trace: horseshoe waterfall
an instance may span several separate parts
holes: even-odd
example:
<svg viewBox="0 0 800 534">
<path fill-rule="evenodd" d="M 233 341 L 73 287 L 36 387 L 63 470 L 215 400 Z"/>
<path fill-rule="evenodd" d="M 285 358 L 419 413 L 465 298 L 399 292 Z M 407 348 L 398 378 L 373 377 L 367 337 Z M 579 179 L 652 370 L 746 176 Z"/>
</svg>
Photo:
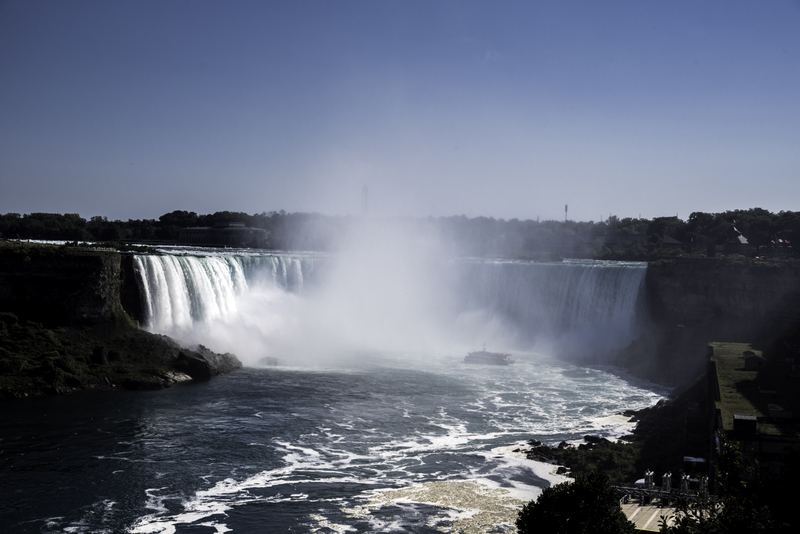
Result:
<svg viewBox="0 0 800 534">
<path fill-rule="evenodd" d="M 287 332 L 271 329 L 276 322 L 303 325 L 302 336 L 324 337 L 329 349 L 430 348 L 465 348 L 484 343 L 503 348 L 532 348 L 546 344 L 580 352 L 582 345 L 594 347 L 624 346 L 632 339 L 644 319 L 643 286 L 646 265 L 637 263 L 569 262 L 557 264 L 482 260 L 449 260 L 397 263 L 389 267 L 358 264 L 356 259 L 303 255 L 138 255 L 135 260 L 144 305 L 146 326 L 152 331 L 189 339 L 193 336 L 219 350 L 233 350 L 250 361 L 259 356 L 271 356 L 278 339 L 285 346 Z M 239 347 L 217 346 L 212 331 L 236 328 L 236 322 L 246 322 L 262 342 L 262 347 L 243 331 Z M 280 356 L 292 359 L 291 348 L 282 346 Z"/>
<path fill-rule="evenodd" d="M 631 431 L 621 411 L 651 406 L 667 392 L 603 365 L 603 349 L 627 345 L 645 321 L 643 287 L 646 268 L 643 264 L 588 262 L 538 263 L 414 255 L 399 246 L 389 254 L 299 254 L 177 248 L 133 257 L 144 312 L 143 326 L 187 346 L 202 344 L 218 352 L 235 352 L 246 367 L 202 383 L 178 384 L 160 391 L 107 392 L 30 400 L 6 417 L 16 436 L 25 436 L 30 419 L 48 417 L 50 435 L 13 438 L 3 446 L 25 446 L 30 469 L 6 484 L 21 494 L 15 532 L 124 532 L 137 533 L 252 532 L 511 532 L 519 508 L 547 487 L 564 480 L 550 465 L 529 460 L 517 450 L 528 440 L 581 442 L 586 433 L 613 439 Z M 485 345 L 487 350 L 514 353 L 512 365 L 465 364 L 464 355 Z M 31 521 L 24 509 L 26 491 L 35 489 L 37 517 Z"/>
</svg>

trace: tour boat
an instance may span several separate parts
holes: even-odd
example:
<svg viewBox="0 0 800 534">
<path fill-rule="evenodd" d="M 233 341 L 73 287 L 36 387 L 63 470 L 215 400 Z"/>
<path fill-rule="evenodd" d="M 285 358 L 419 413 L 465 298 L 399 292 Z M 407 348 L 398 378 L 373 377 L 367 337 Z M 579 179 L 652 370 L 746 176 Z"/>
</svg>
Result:
<svg viewBox="0 0 800 534">
<path fill-rule="evenodd" d="M 505 353 L 499 353 L 486 351 L 484 346 L 484 350 L 468 353 L 464 360 L 465 363 L 485 364 L 494 365 L 509 365 L 514 362 L 512 355 Z"/>
</svg>

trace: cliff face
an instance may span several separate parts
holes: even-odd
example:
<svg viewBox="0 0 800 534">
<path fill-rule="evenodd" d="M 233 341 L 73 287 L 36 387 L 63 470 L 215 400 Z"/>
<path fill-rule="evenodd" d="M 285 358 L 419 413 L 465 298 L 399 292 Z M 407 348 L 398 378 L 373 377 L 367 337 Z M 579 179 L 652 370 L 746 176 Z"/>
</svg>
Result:
<svg viewBox="0 0 800 534">
<path fill-rule="evenodd" d="M 67 392 L 86 389 L 150 389 L 164 387 L 181 380 L 203 380 L 241 367 L 239 360 L 233 354 L 217 354 L 203 347 L 183 348 L 170 338 L 151 334 L 134 326 L 122 304 L 128 302 L 135 317 L 141 315 L 141 303 L 132 263 L 115 251 L 94 251 L 76 248 L 0 242 L 0 399 Z"/>
<path fill-rule="evenodd" d="M 692 380 L 705 370 L 707 343 L 718 340 L 755 342 L 774 340 L 797 328 L 800 323 L 800 265 L 793 263 L 769 263 L 763 262 L 677 258 L 673 260 L 654 262 L 648 266 L 645 283 L 651 315 L 655 321 L 655 326 L 616 355 L 614 362 L 636 375 L 658 382 L 677 384 Z"/>
<path fill-rule="evenodd" d="M 120 255 L 114 252 L 73 250 L 65 247 L 5 246 L 0 249 L 0 310 L 12 311 L 22 318 L 29 319 L 49 325 L 87 325 L 113 321 L 122 314 L 120 299 Z"/>
<path fill-rule="evenodd" d="M 767 326 L 774 329 L 787 328 L 800 323 L 800 266 L 796 263 L 772 263 L 753 261 L 742 261 L 695 259 L 678 259 L 669 261 L 652 263 L 647 269 L 646 286 L 653 316 L 660 322 L 671 325 L 682 324 L 689 325 L 708 322 L 727 322 L 731 324 L 745 324 L 757 329 Z"/>
<path fill-rule="evenodd" d="M 141 294 L 140 282 L 137 278 L 134 267 L 133 255 L 127 254 L 121 257 L 120 290 L 120 300 L 123 308 L 128 315 L 142 325 L 145 320 Z"/>
</svg>

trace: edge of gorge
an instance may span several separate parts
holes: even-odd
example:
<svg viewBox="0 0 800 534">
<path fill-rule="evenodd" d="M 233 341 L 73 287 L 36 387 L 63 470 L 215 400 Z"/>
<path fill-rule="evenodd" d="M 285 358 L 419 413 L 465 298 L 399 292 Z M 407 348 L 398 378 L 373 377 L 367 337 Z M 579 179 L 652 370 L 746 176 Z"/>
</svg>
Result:
<svg viewBox="0 0 800 534">
<path fill-rule="evenodd" d="M 185 348 L 170 338 L 141 330 L 128 312 L 140 320 L 142 312 L 135 278 L 128 259 L 112 249 L 59 246 L 0 241 L 0 398 L 8 399 L 91 390 L 127 389 L 158 389 L 189 380 L 204 380 L 242 367 L 241 362 L 233 354 L 218 354 L 202 346 Z"/>
</svg>

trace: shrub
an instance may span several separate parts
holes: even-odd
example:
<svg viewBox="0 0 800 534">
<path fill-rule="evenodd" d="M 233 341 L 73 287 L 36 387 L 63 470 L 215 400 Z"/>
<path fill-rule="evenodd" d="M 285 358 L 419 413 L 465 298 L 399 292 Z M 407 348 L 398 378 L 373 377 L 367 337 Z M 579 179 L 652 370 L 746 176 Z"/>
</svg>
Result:
<svg viewBox="0 0 800 534">
<path fill-rule="evenodd" d="M 545 489 L 536 501 L 532 501 L 524 506 L 517 517 L 516 526 L 521 534 L 543 533 L 554 534 L 618 534 L 633 533 L 635 529 L 634 524 L 628 521 L 621 509 L 616 491 L 610 484 L 606 474 L 595 471 L 577 477 L 573 483 L 564 483 Z"/>
</svg>

